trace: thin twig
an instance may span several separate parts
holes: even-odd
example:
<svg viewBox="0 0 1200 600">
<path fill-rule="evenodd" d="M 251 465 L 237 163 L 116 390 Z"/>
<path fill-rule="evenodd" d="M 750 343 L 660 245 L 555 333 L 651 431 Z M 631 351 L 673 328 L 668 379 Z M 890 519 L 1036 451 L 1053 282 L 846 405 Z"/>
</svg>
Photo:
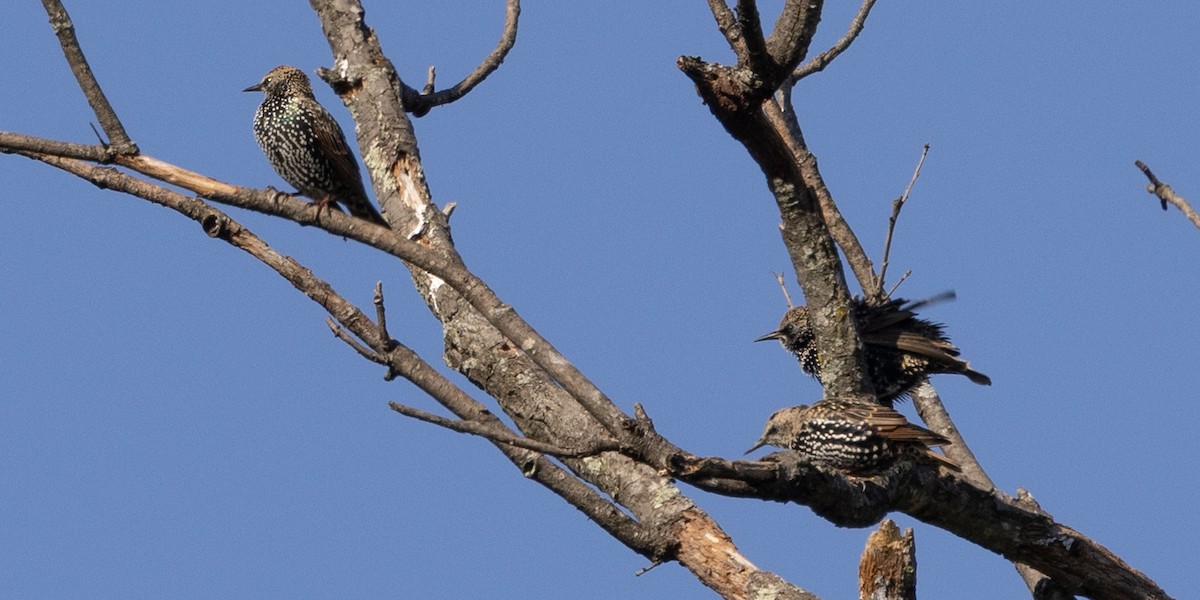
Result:
<svg viewBox="0 0 1200 600">
<path fill-rule="evenodd" d="M 109 139 L 110 147 L 119 154 L 138 154 L 138 149 L 127 134 L 123 126 L 95 78 L 81 49 L 70 17 L 60 0 L 43 0 L 43 4 L 68 63 L 80 87 Z"/>
<path fill-rule="evenodd" d="M 1177 207 L 1196 227 L 1200 229 L 1200 216 L 1184 198 L 1175 193 L 1171 187 L 1158 179 L 1144 162 L 1137 160 L 1135 164 L 1147 177 L 1151 183 L 1147 187 L 1147 191 L 1159 198 L 1163 211 L 1167 210 L 1167 204 L 1169 203 Z"/>
<path fill-rule="evenodd" d="M 373 302 L 376 309 L 377 320 L 376 322 L 380 340 L 384 346 L 384 351 L 390 351 L 398 342 L 392 338 L 387 328 L 386 311 L 381 281 L 377 281 L 374 291 Z"/>
<path fill-rule="evenodd" d="M 912 270 L 910 269 L 905 271 L 905 272 L 890 289 L 887 293 L 885 297 L 890 298 L 904 281 L 912 274 Z"/>
<path fill-rule="evenodd" d="M 775 272 L 774 275 L 777 282 L 785 298 L 788 309 L 792 309 L 794 305 L 786 284 L 784 274 L 781 272 Z"/>
<path fill-rule="evenodd" d="M 436 66 L 432 65 L 428 67 L 426 84 L 421 92 L 425 95 L 429 95 L 435 92 Z"/>
<path fill-rule="evenodd" d="M 894 231 L 899 215 L 911 192 L 920 174 L 922 167 L 930 148 L 930 144 L 926 143 L 923 147 L 921 155 L 908 184 L 900 197 L 893 201 L 882 257 L 880 271 L 878 275 L 876 289 L 882 294 L 886 273 L 889 263 L 890 252 Z"/>
<path fill-rule="evenodd" d="M 799 80 L 810 75 L 823 70 L 852 44 L 863 29 L 870 12 L 877 0 L 864 0 L 857 13 L 851 22 L 848 31 L 832 47 L 806 62 L 793 72 L 787 85 L 793 85 Z"/>
<path fill-rule="evenodd" d="M 344 342 L 357 352 L 362 357 L 372 362 L 383 365 L 388 365 L 388 361 L 384 357 L 368 348 L 356 339 L 351 336 L 346 330 L 338 325 L 331 317 L 327 317 L 325 322 L 335 336 Z"/>
<path fill-rule="evenodd" d="M 644 574 L 663 564 L 663 560 L 655 560 L 648 565 L 636 571 L 634 574 L 635 577 L 639 577 Z"/>
<path fill-rule="evenodd" d="M 517 435 L 508 430 L 497 427 L 492 423 L 485 423 L 474 421 L 450 419 L 412 407 L 395 402 L 388 402 L 389 407 L 397 413 L 458 432 L 477 436 L 508 445 L 562 458 L 579 458 L 596 455 L 604 452 L 621 450 L 619 444 L 614 442 L 597 444 L 595 447 L 586 449 L 570 449 Z"/>
</svg>

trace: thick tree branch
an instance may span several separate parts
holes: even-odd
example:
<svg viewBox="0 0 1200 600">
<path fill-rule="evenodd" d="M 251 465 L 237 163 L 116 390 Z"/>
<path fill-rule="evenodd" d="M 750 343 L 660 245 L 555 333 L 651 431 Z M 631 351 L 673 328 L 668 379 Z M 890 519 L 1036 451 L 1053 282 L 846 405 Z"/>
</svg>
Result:
<svg viewBox="0 0 1200 600">
<path fill-rule="evenodd" d="M 738 0 L 736 4 L 736 17 L 738 28 L 741 33 L 746 50 L 745 62 L 739 64 L 756 73 L 769 72 L 774 69 L 771 57 L 767 49 L 758 8 L 755 0 Z"/>
<path fill-rule="evenodd" d="M 876 278 L 872 263 L 853 231 L 845 220 L 824 183 L 818 167 L 816 158 L 808 149 L 791 103 L 789 91 L 786 87 L 780 90 L 777 100 L 764 104 L 764 111 L 773 127 L 787 145 L 801 171 L 802 176 L 812 190 L 818 202 L 826 227 L 845 257 L 861 288 L 870 298 L 874 288 L 872 284 Z M 871 298 L 878 301 L 883 298 Z"/>
<path fill-rule="evenodd" d="M 318 74 L 339 94 L 354 118 L 356 137 L 378 201 L 385 217 L 394 229 L 413 239 L 424 234 L 427 221 L 423 215 L 432 207 L 431 195 L 421 166 L 416 136 L 401 100 L 405 86 L 391 62 L 383 53 L 373 30 L 364 24 L 361 4 L 349 0 L 309 0 L 318 15 L 334 56 L 333 68 L 318 70 Z"/>
<path fill-rule="evenodd" d="M 770 93 L 774 93 L 775 89 L 788 79 L 806 55 L 820 20 L 823 8 L 823 0 L 787 0 L 770 36 L 767 40 L 767 46 L 778 70 L 771 73 Z"/>
<path fill-rule="evenodd" d="M 850 294 L 843 275 L 837 251 L 826 227 L 811 183 L 805 179 L 790 148 L 771 124 L 755 91 L 747 88 L 736 69 L 708 63 L 694 57 L 680 57 L 677 62 L 679 68 L 695 82 L 699 93 L 718 120 L 733 137 L 743 145 L 764 173 L 768 186 L 776 200 L 783 221 L 782 234 L 811 314 L 822 361 L 823 382 L 827 396 L 869 399 L 875 396 L 862 367 L 862 344 L 853 319 L 849 317 Z"/>
<path fill-rule="evenodd" d="M 109 139 L 110 146 L 117 154 L 136 154 L 138 149 L 126 132 L 123 126 L 96 80 L 76 38 L 74 26 L 60 0 L 43 0 L 44 7 L 69 65 L 77 80 L 80 87 Z"/>
<path fill-rule="evenodd" d="M 526 436 L 565 447 L 587 447 L 588 440 L 604 432 L 622 442 L 630 438 L 629 420 L 611 401 L 507 305 L 478 301 L 494 294 L 466 271 L 452 244 L 444 214 L 433 208 L 424 180 L 414 138 L 397 146 L 389 141 L 412 133 L 399 99 L 403 88 L 370 29 L 362 20 L 362 8 L 352 0 L 311 0 L 335 57 L 334 68 L 327 73 L 357 121 L 356 131 L 379 196 L 387 213 L 389 185 L 413 200 L 394 204 L 403 213 L 388 216 L 393 228 L 434 249 L 441 259 L 454 266 L 454 273 L 430 269 L 431 264 L 411 263 L 414 283 L 446 331 L 447 362 L 496 399 Z M 655 539 L 671 539 L 672 556 L 646 554 L 653 562 L 672 557 L 695 574 L 701 582 L 728 598 L 744 598 L 751 576 L 762 573 L 740 554 L 717 524 L 687 498 L 662 473 L 623 456 L 607 453 L 596 457 L 563 460 L 575 472 L 627 508 Z M 463 310 L 465 299 L 474 310 Z M 397 218 L 412 226 L 397 226 Z"/>
<path fill-rule="evenodd" d="M 453 274 L 417 261 L 408 261 L 460 292 L 486 318 L 544 369 L 614 436 L 621 440 L 627 418 L 609 399 L 546 340 L 516 314 L 511 306 L 501 303 L 482 281 L 470 274 L 449 241 L 448 231 L 438 223 L 442 215 L 434 209 L 421 165 L 411 125 L 399 101 L 399 80 L 391 63 L 384 58 L 377 39 L 362 20 L 363 10 L 354 0 L 311 0 L 336 58 L 336 66 L 326 76 L 335 79 L 335 89 L 348 89 L 343 97 L 359 125 L 356 129 L 379 198 L 387 216 L 412 225 L 397 227 L 397 221 L 389 221 L 395 230 L 406 232 L 408 237 L 429 236 L 425 242 L 438 245 L 442 258 L 440 267 L 452 266 Z M 387 198 L 396 196 L 413 199 L 392 203 L 389 209 Z M 399 148 L 379 141 L 398 139 L 402 141 Z M 355 88 L 368 93 L 352 93 Z"/>
<path fill-rule="evenodd" d="M 681 451 L 647 458 L 651 463 L 661 460 L 679 479 L 715 493 L 804 504 L 829 521 L 844 527 L 864 527 L 876 523 L 890 511 L 899 511 L 946 530 L 1012 560 L 1025 563 L 1052 577 L 1071 593 L 1096 598 L 1168 598 L 1165 592 L 1146 576 L 1091 539 L 995 489 L 982 487 L 934 465 L 905 462 L 876 477 L 853 478 L 813 467 L 792 451 L 775 453 L 756 463 L 696 457 Z"/>
<path fill-rule="evenodd" d="M 796 210 L 801 204 L 781 202 L 772 165 L 778 154 L 760 148 L 772 138 L 759 132 L 745 131 L 745 123 L 754 120 L 743 118 L 752 112 L 754 95 L 750 90 L 740 89 L 733 77 L 721 78 L 729 72 L 702 63 L 697 59 L 681 59 L 680 66 L 694 81 L 713 112 L 731 134 L 745 145 L 767 175 L 769 183 L 774 188 L 784 221 L 785 243 L 788 247 L 810 306 L 812 302 L 811 290 L 799 273 L 806 270 L 800 257 L 813 256 L 812 248 L 825 245 L 820 239 L 827 235 L 822 227 L 790 228 L 793 235 L 789 237 L 789 213 L 797 224 L 805 211 Z M 798 123 L 790 103 L 790 85 L 785 85 L 780 92 L 779 104 L 767 102 L 764 111 L 778 138 L 784 140 L 795 162 L 803 171 L 802 181 L 812 195 L 820 199 L 823 220 L 831 234 L 836 232 L 864 291 L 876 299 L 882 299 L 882 289 L 861 246 L 845 224 L 825 189 L 815 165 L 815 160 L 804 146 Z M 822 340 L 821 325 L 816 328 L 823 364 L 829 350 Z M 856 380 L 853 370 L 857 359 L 852 355 L 847 357 L 848 379 Z M 738 494 L 746 492 L 738 484 L 722 483 L 730 486 L 727 492 Z M 846 337 L 835 335 L 837 342 L 845 343 Z M 826 393 L 830 394 L 831 385 L 826 384 Z M 835 301 L 833 307 L 845 305 Z M 840 272 L 833 280 L 840 281 Z M 809 237 L 805 232 L 811 233 L 817 237 Z"/>
<path fill-rule="evenodd" d="M 922 420 L 929 428 L 950 440 L 951 444 L 942 448 L 945 454 L 960 467 L 962 474 L 977 486 L 983 488 L 995 488 L 995 484 L 987 474 L 961 435 L 932 385 L 927 382 L 913 390 L 912 397 L 914 406 Z M 1014 566 L 1033 594 L 1035 600 L 1064 600 L 1070 596 L 1064 587 L 1029 565 L 1017 561 Z"/>
</svg>

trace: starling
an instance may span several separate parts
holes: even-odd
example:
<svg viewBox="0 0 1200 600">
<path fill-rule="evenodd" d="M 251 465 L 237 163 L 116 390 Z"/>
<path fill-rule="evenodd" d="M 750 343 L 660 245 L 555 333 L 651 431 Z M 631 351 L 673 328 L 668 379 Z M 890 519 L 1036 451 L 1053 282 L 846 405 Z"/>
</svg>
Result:
<svg viewBox="0 0 1200 600">
<path fill-rule="evenodd" d="M 341 128 L 331 114 L 316 101 L 309 79 L 301 70 L 285 65 L 274 68 L 257 84 L 242 91 L 263 91 L 266 97 L 256 112 L 253 126 L 255 137 L 275 171 L 301 194 L 315 200 L 318 206 L 331 205 L 339 210 L 339 202 L 354 216 L 387 227 L 387 223 L 367 198 L 357 163 Z"/>
<path fill-rule="evenodd" d="M 880 404 L 891 407 L 896 400 L 902 400 L 931 373 L 958 373 L 981 385 L 991 385 L 991 378 L 972 369 L 967 362 L 959 358 L 960 351 L 946 337 L 943 325 L 916 317 L 915 309 L 932 302 L 954 297 L 952 292 L 912 303 L 902 299 L 889 300 L 881 304 L 873 304 L 861 298 L 852 298 L 852 311 L 865 346 L 865 360 Z M 796 356 L 804 372 L 821 380 L 821 365 L 807 308 L 800 306 L 789 309 L 776 330 L 754 341 L 775 339 Z"/>
<path fill-rule="evenodd" d="M 949 440 L 936 433 L 907 421 L 903 415 L 890 408 L 875 404 L 827 399 L 811 405 L 802 405 L 781 409 L 771 416 L 760 439 L 746 453 L 767 445 L 792 449 L 804 455 L 813 463 L 857 475 L 873 475 L 885 470 L 901 459 L 929 457 L 957 472 L 960 468 L 946 457 L 933 451 L 931 447 L 948 444 Z"/>
</svg>

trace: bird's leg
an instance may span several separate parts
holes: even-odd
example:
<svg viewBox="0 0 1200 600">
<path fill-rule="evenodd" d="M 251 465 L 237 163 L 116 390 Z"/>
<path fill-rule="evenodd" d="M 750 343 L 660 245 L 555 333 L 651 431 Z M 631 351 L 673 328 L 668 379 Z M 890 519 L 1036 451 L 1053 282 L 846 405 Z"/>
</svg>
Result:
<svg viewBox="0 0 1200 600">
<path fill-rule="evenodd" d="M 319 222 L 322 210 L 331 207 L 339 212 L 344 212 L 331 194 L 325 194 L 322 198 L 315 200 L 312 204 L 317 207 L 316 218 Z"/>
</svg>

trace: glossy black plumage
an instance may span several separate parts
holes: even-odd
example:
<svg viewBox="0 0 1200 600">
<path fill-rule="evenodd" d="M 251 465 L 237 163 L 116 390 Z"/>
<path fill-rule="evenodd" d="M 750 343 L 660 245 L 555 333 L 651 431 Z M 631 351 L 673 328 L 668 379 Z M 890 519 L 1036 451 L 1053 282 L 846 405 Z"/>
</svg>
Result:
<svg viewBox="0 0 1200 600">
<path fill-rule="evenodd" d="M 946 295 L 912 303 L 902 299 L 889 300 L 881 304 L 872 304 L 860 298 L 852 299 L 852 311 L 864 343 L 865 360 L 880 404 L 891 407 L 896 400 L 902 400 L 931 374 L 960 373 L 979 385 L 992 385 L 989 377 L 972 369 L 967 362 L 959 358 L 960 352 L 946 337 L 943 326 L 917 317 L 914 309 L 931 302 L 951 297 Z M 821 364 L 807 307 L 799 306 L 788 310 L 776 331 L 761 337 L 757 341 L 775 339 L 796 356 L 804 372 L 821 380 Z"/>
<path fill-rule="evenodd" d="M 255 115 L 253 128 L 256 139 L 275 171 L 301 194 L 315 200 L 318 204 L 338 207 L 339 202 L 352 215 L 386 227 L 386 222 L 367 197 L 356 160 L 338 123 L 315 99 L 308 77 L 299 69 L 284 65 L 271 70 L 260 83 L 243 91 L 261 91 L 266 95 Z"/>
<path fill-rule="evenodd" d="M 936 433 L 907 421 L 904 416 L 890 408 L 875 404 L 828 399 L 810 405 L 801 405 L 779 410 L 770 417 L 759 440 L 746 453 L 766 445 L 792 449 L 804 455 L 810 462 L 855 475 L 872 475 L 887 469 L 900 460 L 911 459 L 919 460 L 932 459 L 956 471 L 960 468 L 944 456 L 933 451 L 932 447 L 948 444 L 949 440 Z"/>
</svg>

